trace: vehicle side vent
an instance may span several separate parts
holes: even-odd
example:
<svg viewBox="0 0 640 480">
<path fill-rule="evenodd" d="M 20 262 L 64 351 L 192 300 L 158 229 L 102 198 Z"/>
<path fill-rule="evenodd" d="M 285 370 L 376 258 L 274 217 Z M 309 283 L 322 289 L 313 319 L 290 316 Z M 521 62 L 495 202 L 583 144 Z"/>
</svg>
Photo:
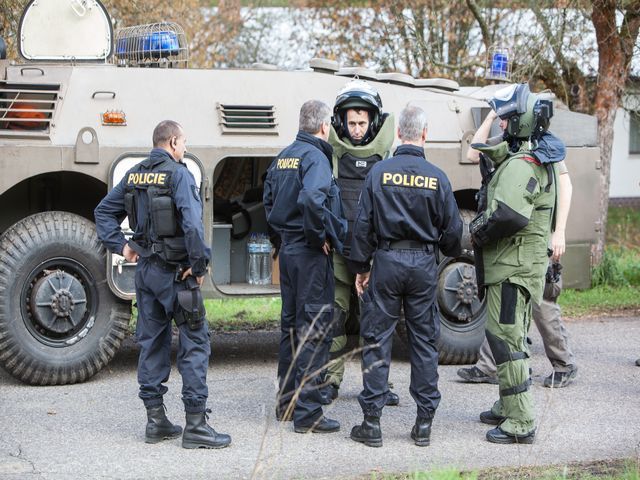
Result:
<svg viewBox="0 0 640 480">
<path fill-rule="evenodd" d="M 12 83 L 0 81 L 0 137 L 43 137 L 48 138 L 53 117 L 59 97 L 60 85 L 55 85 L 38 84 L 36 85 Z"/>
<path fill-rule="evenodd" d="M 275 110 L 275 106 L 238 105 L 217 104 L 222 132 L 226 134 L 278 134 Z"/>
</svg>

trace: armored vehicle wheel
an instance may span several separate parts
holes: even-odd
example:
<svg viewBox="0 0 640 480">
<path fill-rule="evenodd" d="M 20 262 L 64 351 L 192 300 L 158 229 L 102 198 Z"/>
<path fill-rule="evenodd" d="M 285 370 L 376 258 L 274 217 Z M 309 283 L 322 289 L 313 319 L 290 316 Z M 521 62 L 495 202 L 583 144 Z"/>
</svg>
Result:
<svg viewBox="0 0 640 480">
<path fill-rule="evenodd" d="M 460 216 L 464 223 L 462 241 L 463 254 L 457 259 L 443 257 L 438 268 L 438 290 L 437 295 L 440 323 L 440 338 L 438 343 L 440 364 L 470 364 L 476 361 L 479 349 L 485 338 L 484 329 L 486 321 L 486 302 L 479 300 L 472 247 L 469 231 L 469 224 L 473 219 L 475 215 L 472 210 L 460 209 Z"/>
<path fill-rule="evenodd" d="M 462 256 L 456 259 L 446 258 L 440 263 L 438 270 L 438 290 L 437 294 L 440 325 L 440 338 L 438 342 L 440 364 L 469 364 L 475 362 L 480 347 L 485 337 L 484 328 L 486 320 L 486 302 L 479 300 L 474 267 L 472 258 Z"/>
<path fill-rule="evenodd" d="M 96 235 L 94 225 L 84 218 L 66 212 L 44 212 L 25 218 L 8 229 L 0 238 L 0 365 L 15 377 L 30 384 L 49 385 L 82 382 L 96 373 L 109 362 L 116 352 L 125 334 L 130 316 L 130 304 L 120 301 L 111 293 L 106 279 L 105 252 Z"/>
<path fill-rule="evenodd" d="M 438 267 L 438 286 L 437 293 L 438 315 L 440 323 L 440 337 L 438 341 L 439 363 L 444 364 L 470 364 L 476 361 L 479 349 L 485 338 L 484 329 L 486 321 L 486 303 L 479 300 L 475 272 L 474 259 L 470 251 L 472 247 L 468 227 L 469 222 L 473 219 L 474 215 L 470 210 L 460 210 L 460 214 L 464 224 L 462 241 L 463 253 L 459 258 L 442 257 Z M 404 317 L 397 324 L 397 332 L 404 343 L 408 340 Z"/>
</svg>

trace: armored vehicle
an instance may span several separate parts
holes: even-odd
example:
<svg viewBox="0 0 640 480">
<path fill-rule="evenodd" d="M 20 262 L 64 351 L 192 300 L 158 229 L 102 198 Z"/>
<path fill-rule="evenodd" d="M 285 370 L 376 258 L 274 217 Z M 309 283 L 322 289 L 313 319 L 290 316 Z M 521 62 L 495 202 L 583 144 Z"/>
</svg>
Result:
<svg viewBox="0 0 640 480">
<path fill-rule="evenodd" d="M 202 290 L 209 298 L 279 295 L 279 285 L 254 285 L 246 282 L 247 234 L 267 232 L 261 197 L 261 178 L 273 158 L 296 134 L 299 108 L 306 99 L 318 98 L 332 105 L 338 91 L 354 76 L 371 83 L 380 92 L 385 111 L 398 113 L 409 101 L 425 108 L 430 118 L 426 156 L 449 175 L 463 219 L 468 223 L 476 209 L 475 194 L 481 181 L 478 167 L 465 159 L 469 141 L 488 109 L 485 100 L 497 86 L 461 90 L 453 80 L 417 79 L 398 73 L 377 73 L 361 68 L 341 68 L 333 61 L 312 60 L 307 71 L 281 71 L 265 64 L 242 70 L 199 70 L 187 68 L 188 50 L 185 37 L 178 25 L 165 23 L 126 28 L 114 35 L 108 13 L 98 0 L 32 0 L 26 7 L 19 26 L 19 64 L 0 59 L 0 325 L 0 364 L 17 379 L 34 384 L 62 384 L 84 381 L 105 366 L 115 354 L 126 333 L 131 315 L 134 265 L 106 252 L 96 237 L 92 211 L 111 186 L 150 151 L 152 130 L 160 120 L 173 119 L 183 124 L 190 148 L 186 160 L 200 187 L 207 239 L 213 250 L 212 269 Z M 558 108 L 551 129 L 568 143 L 567 163 L 574 183 L 573 203 L 581 212 L 569 218 L 565 284 L 570 287 L 590 286 L 590 248 L 595 241 L 599 158 L 595 118 Z M 485 308 L 477 295 L 472 251 L 467 229 L 462 257 L 439 259 L 440 359 L 448 363 L 472 363 L 483 338 Z"/>
</svg>

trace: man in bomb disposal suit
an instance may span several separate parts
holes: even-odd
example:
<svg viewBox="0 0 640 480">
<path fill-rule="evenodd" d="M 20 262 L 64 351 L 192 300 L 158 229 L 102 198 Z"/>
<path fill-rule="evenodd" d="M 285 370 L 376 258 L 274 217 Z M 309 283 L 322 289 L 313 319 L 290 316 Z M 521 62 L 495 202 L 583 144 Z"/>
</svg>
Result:
<svg viewBox="0 0 640 480">
<path fill-rule="evenodd" d="M 324 417 L 322 409 L 322 371 L 328 360 L 333 315 L 334 281 L 332 248 L 341 251 L 346 233 L 346 221 L 343 214 L 339 191 L 332 174 L 332 149 L 328 141 L 331 110 L 326 104 L 312 99 L 301 106 L 299 121 L 299 130 L 295 142 L 281 152 L 269 167 L 264 186 L 264 204 L 269 225 L 281 240 L 279 255 L 281 294 L 282 298 L 281 333 L 278 370 L 279 392 L 277 396 L 276 417 L 282 421 L 290 420 L 293 410 L 294 430 L 299 433 L 313 432 L 326 433 L 338 431 L 341 427 L 337 421 Z"/>
<path fill-rule="evenodd" d="M 357 270 L 356 289 L 362 297 L 361 332 L 364 341 L 363 360 L 363 389 L 359 397 L 365 420 L 351 430 L 351 439 L 373 447 L 382 446 L 380 417 L 389 393 L 388 380 L 393 334 L 403 307 L 407 326 L 411 367 L 410 392 L 417 405 L 417 417 L 410 436 L 418 446 L 429 446 L 432 420 L 440 400 L 437 381 L 439 321 L 436 313 L 437 269 L 437 249 L 452 257 L 459 255 L 461 250 L 462 223 L 449 181 L 443 172 L 425 159 L 424 148 L 427 132 L 426 114 L 418 106 L 406 106 L 399 118 L 398 135 L 403 144 L 396 149 L 394 156 L 374 165 L 366 178 L 354 227 L 350 258 Z M 369 273 L 371 258 L 374 263 Z"/>
<path fill-rule="evenodd" d="M 569 336 L 561 315 L 561 309 L 557 299 L 562 289 L 561 268 L 559 261 L 566 248 L 565 239 L 565 232 L 572 196 L 572 185 L 569 173 L 564 161 L 566 150 L 563 142 L 549 131 L 545 131 L 537 140 L 537 147 L 531 152 L 540 163 L 557 163 L 558 182 L 557 205 L 555 219 L 555 228 L 552 233 L 550 248 L 553 252 L 545 278 L 545 285 L 542 301 L 539 305 L 532 301 L 532 318 L 540 333 L 546 354 L 553 368 L 553 372 L 542 382 L 545 387 L 562 388 L 572 383 L 576 377 L 578 369 L 573 351 L 570 347 Z M 478 361 L 472 367 L 459 369 L 457 373 L 465 382 L 498 384 L 495 364 L 487 339 L 480 348 Z M 472 139 L 472 143 L 485 143 L 491 146 L 511 138 L 508 134 L 504 139 L 503 134 L 489 139 L 489 134 L 497 115 L 492 109 Z M 480 160 L 480 152 L 470 148 L 467 152 L 467 159 L 477 164 Z M 487 176 L 493 167 L 487 164 L 487 159 L 483 158 L 484 183 L 488 182 Z M 507 120 L 500 120 L 499 127 L 503 133 L 507 127 Z"/>
<path fill-rule="evenodd" d="M 367 174 L 374 164 L 388 157 L 394 140 L 394 119 L 392 114 L 383 114 L 382 109 L 382 101 L 377 91 L 364 81 L 355 80 L 350 82 L 338 93 L 333 111 L 332 126 L 328 142 L 333 146 L 333 162 L 334 174 L 340 189 L 344 210 L 348 223 L 347 239 L 344 246 L 343 255 L 334 254 L 335 293 L 334 324 L 334 336 L 330 351 L 333 358 L 327 370 L 325 381 L 328 385 L 326 403 L 338 397 L 338 391 L 344 377 L 345 363 L 344 358 L 347 341 L 345 326 L 350 313 L 359 307 L 353 300 L 352 291 L 356 276 L 350 269 L 349 264 L 345 259 L 349 254 L 353 225 L 357 212 L 358 200 Z M 387 405 L 396 405 L 400 402 L 396 393 L 390 392 L 387 398 Z"/>
<path fill-rule="evenodd" d="M 473 144 L 472 147 L 484 154 L 489 159 L 494 170 L 486 187 L 486 199 L 480 198 L 479 204 L 485 209 L 471 222 L 470 231 L 475 248 L 478 285 L 486 290 L 488 318 L 486 328 L 486 336 L 496 363 L 499 386 L 499 399 L 490 410 L 481 413 L 480 420 L 484 423 L 498 426 L 486 433 L 487 440 L 494 443 L 533 443 L 535 435 L 534 412 L 530 384 L 526 337 L 531 321 L 531 302 L 541 304 L 548 262 L 547 247 L 554 220 L 557 191 L 557 163 L 542 164 L 533 153 L 541 136 L 547 130 L 552 113 L 552 102 L 540 99 L 530 92 L 527 83 L 505 87 L 489 102 L 500 118 L 507 121 L 505 140 L 497 145 Z"/>
<path fill-rule="evenodd" d="M 147 410 L 146 443 L 156 443 L 167 438 L 175 438 L 182 433 L 181 427 L 173 424 L 166 417 L 163 396 L 168 390 L 164 383 L 169 379 L 172 330 L 171 319 L 175 319 L 179 332 L 177 363 L 183 381 L 182 398 L 186 414 L 186 424 L 182 439 L 183 448 L 220 448 L 228 446 L 231 441 L 230 435 L 217 433 L 207 422 L 207 407 L 208 389 L 206 379 L 210 350 L 210 339 L 200 287 L 204 279 L 211 252 L 204 242 L 201 199 L 193 176 L 182 161 L 186 150 L 186 138 L 180 125 L 169 119 L 157 125 L 153 133 L 153 149 L 148 157 L 126 173 L 122 179 L 97 206 L 95 213 L 98 236 L 107 248 L 130 262 L 137 262 L 135 279 L 138 314 L 136 334 L 140 350 L 138 369 L 139 394 Z M 127 215 L 134 233 L 130 241 L 126 240 L 119 226 Z"/>
</svg>

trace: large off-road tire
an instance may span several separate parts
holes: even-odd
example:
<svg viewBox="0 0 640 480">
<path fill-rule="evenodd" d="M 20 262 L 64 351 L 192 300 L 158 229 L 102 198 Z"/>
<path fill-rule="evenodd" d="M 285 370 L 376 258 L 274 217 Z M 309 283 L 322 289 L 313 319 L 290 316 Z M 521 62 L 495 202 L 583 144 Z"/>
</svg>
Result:
<svg viewBox="0 0 640 480">
<path fill-rule="evenodd" d="M 94 224 L 78 215 L 62 212 L 44 212 L 27 217 L 6 230 L 0 238 L 0 365 L 13 376 L 27 383 L 41 385 L 69 384 L 83 381 L 94 375 L 109 362 L 118 349 L 126 333 L 131 310 L 130 303 L 119 300 L 110 291 L 106 277 L 105 251 L 97 237 Z"/>
<path fill-rule="evenodd" d="M 463 221 L 462 254 L 459 258 L 441 258 L 438 269 L 438 291 L 437 295 L 440 324 L 440 338 L 438 342 L 440 364 L 470 364 L 476 361 L 479 349 L 485 338 L 486 308 L 486 301 L 479 301 L 472 247 L 468 225 L 474 217 L 473 211 L 461 209 L 460 214 Z"/>
</svg>

